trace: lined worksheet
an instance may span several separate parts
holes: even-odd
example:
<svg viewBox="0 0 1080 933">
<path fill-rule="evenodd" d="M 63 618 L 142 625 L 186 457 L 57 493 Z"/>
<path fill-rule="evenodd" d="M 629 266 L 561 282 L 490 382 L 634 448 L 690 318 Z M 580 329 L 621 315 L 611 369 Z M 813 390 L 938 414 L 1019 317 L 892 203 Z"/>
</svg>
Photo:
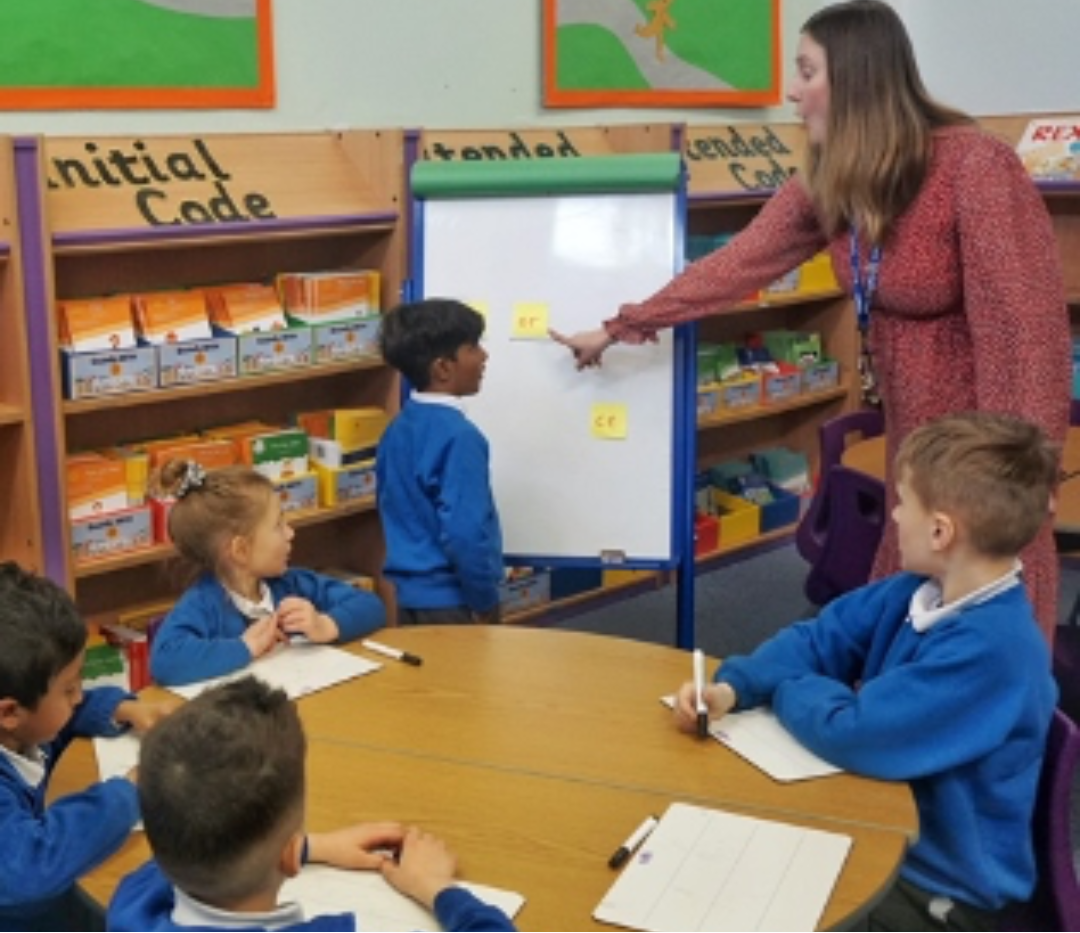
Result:
<svg viewBox="0 0 1080 933">
<path fill-rule="evenodd" d="M 853 843 L 850 837 L 774 821 L 757 819 L 722 811 L 676 803 L 670 806 L 653 832 L 603 898 L 593 914 L 597 920 L 641 931 L 814 931 Z"/>
</svg>

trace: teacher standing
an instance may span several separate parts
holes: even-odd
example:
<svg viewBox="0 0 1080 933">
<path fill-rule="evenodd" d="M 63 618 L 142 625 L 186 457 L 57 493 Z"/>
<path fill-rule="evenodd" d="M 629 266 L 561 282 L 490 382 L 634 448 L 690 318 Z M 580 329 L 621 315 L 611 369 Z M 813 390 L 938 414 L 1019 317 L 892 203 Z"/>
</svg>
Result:
<svg viewBox="0 0 1080 933">
<path fill-rule="evenodd" d="M 882 404 L 885 419 L 890 506 L 895 499 L 892 461 L 902 439 L 917 425 L 944 413 L 977 410 L 1010 413 L 1038 423 L 1053 441 L 1064 442 L 1071 390 L 1071 338 L 1057 243 L 1046 207 L 1011 146 L 981 130 L 969 116 L 936 102 L 924 88 L 905 26 L 892 8 L 878 0 L 854 0 L 825 7 L 807 20 L 801 33 L 788 97 L 805 126 L 808 144 L 804 170 L 781 186 L 737 238 L 693 264 L 645 302 L 625 304 L 597 330 L 551 337 L 572 349 L 579 369 L 597 365 L 610 344 L 654 341 L 656 330 L 721 312 L 827 248 L 841 285 L 853 299 L 861 338 L 859 367 L 865 401 Z M 1044 633 L 1051 642 L 1057 619 L 1058 564 L 1049 522 L 1023 556 L 1024 577 Z M 895 527 L 888 523 L 872 572 L 878 578 L 900 569 Z"/>
</svg>

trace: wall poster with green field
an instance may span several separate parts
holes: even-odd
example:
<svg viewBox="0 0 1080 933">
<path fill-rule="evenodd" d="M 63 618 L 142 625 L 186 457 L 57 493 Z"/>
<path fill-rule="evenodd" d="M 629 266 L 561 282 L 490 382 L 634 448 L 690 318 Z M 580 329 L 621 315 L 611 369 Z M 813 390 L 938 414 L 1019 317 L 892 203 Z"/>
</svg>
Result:
<svg viewBox="0 0 1080 933">
<path fill-rule="evenodd" d="M 271 108 L 275 103 L 271 0 L 6 0 L 0 7 L 0 110 Z"/>
<path fill-rule="evenodd" d="M 544 104 L 548 107 L 760 107 L 780 104 L 780 0 L 543 0 L 544 32 Z"/>
</svg>

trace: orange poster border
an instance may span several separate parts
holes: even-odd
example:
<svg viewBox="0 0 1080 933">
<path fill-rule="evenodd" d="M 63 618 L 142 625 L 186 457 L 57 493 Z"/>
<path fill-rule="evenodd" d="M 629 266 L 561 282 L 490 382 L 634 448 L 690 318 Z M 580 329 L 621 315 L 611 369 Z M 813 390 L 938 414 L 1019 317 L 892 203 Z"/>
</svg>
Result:
<svg viewBox="0 0 1080 933">
<path fill-rule="evenodd" d="M 271 0 L 256 0 L 256 16 L 259 66 L 258 85 L 252 88 L 133 88 L 77 87 L 0 89 L 0 110 L 149 109 L 196 109 L 271 108 L 276 105 L 276 85 Z"/>
<path fill-rule="evenodd" d="M 770 67 L 772 82 L 768 88 L 730 91 L 656 90 L 566 90 L 556 85 L 557 65 L 556 35 L 557 27 L 556 0 L 542 0 L 543 49 L 542 54 L 544 106 L 550 108 L 660 107 L 687 108 L 730 107 L 734 108 L 775 106 L 782 102 L 781 85 L 781 0 L 771 0 L 772 12 L 772 33 L 770 39 Z"/>
</svg>

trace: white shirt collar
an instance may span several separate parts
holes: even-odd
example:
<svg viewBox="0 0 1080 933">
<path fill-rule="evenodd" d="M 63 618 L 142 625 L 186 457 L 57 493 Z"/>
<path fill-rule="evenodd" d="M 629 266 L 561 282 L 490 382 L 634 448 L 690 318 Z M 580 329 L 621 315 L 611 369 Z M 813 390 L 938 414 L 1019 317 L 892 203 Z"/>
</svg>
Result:
<svg viewBox="0 0 1080 933">
<path fill-rule="evenodd" d="M 437 404 L 456 409 L 464 414 L 466 410 L 463 400 L 459 397 L 444 393 L 421 392 L 413 390 L 410 396 L 411 400 L 423 404 Z"/>
<path fill-rule="evenodd" d="M 260 584 L 260 597 L 258 601 L 252 601 L 226 588 L 226 592 L 229 598 L 240 613 L 250 620 L 256 620 L 274 614 L 275 610 L 272 593 L 266 583 L 263 580 Z"/>
<path fill-rule="evenodd" d="M 1018 559 L 1013 568 L 997 579 L 947 605 L 941 605 L 941 586 L 936 580 L 927 580 L 912 595 L 909 606 L 909 620 L 917 633 L 925 632 L 942 619 L 954 614 L 969 606 L 984 602 L 1018 584 L 1022 567 Z"/>
<path fill-rule="evenodd" d="M 290 902 L 279 905 L 273 910 L 265 912 L 236 913 L 219 909 L 203 903 L 173 886 L 175 902 L 170 919 L 179 926 L 196 929 L 263 929 L 272 930 L 299 925 L 305 918 L 300 904 Z"/>
<path fill-rule="evenodd" d="M 7 757 L 15 770 L 23 781 L 31 787 L 37 787 L 45 780 L 46 768 L 46 757 L 44 752 L 40 747 L 36 747 L 27 755 L 21 754 L 0 746 L 0 753 Z"/>
</svg>

